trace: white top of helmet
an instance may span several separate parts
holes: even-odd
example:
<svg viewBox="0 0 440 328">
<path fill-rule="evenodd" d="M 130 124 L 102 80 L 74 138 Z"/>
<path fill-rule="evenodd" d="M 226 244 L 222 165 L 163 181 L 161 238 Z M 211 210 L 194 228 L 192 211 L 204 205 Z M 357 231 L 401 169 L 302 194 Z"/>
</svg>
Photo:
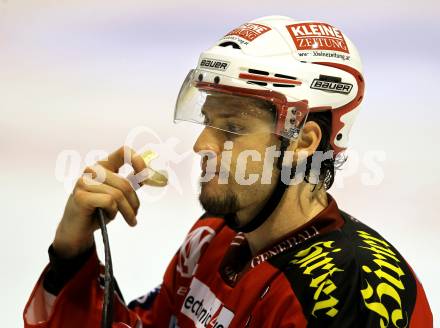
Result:
<svg viewBox="0 0 440 328">
<path fill-rule="evenodd" d="M 289 54 L 299 61 L 306 62 L 331 62 L 345 65 L 353 68 L 362 74 L 362 66 L 358 52 L 356 48 L 348 37 L 337 28 L 329 24 L 315 21 L 297 21 L 289 17 L 276 15 L 258 18 L 244 24 L 230 32 L 218 41 L 215 45 L 220 45 L 226 42 L 234 42 L 239 45 L 243 54 L 253 56 L 272 56 Z"/>
</svg>

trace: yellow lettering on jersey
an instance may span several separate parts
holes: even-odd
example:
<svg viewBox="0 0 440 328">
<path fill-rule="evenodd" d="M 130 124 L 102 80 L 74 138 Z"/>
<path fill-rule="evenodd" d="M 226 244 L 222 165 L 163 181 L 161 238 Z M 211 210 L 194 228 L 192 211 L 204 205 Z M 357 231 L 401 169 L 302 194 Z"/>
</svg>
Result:
<svg viewBox="0 0 440 328">
<path fill-rule="evenodd" d="M 332 262 L 334 259 L 331 255 L 342 250 L 333 246 L 334 241 L 326 241 L 324 242 L 318 242 L 312 245 L 307 249 L 297 252 L 294 257 L 296 258 L 289 262 L 300 267 L 299 268 L 303 269 L 303 274 L 308 275 L 316 274 L 316 277 L 311 280 L 309 287 L 316 289 L 313 296 L 315 303 L 311 314 L 316 317 L 317 316 L 316 312 L 320 310 L 326 310 L 325 314 L 330 317 L 335 317 L 339 310 L 336 307 L 339 301 L 335 297 L 331 295 L 337 288 L 333 281 L 330 279 L 335 272 L 343 271 L 335 266 Z"/>
<path fill-rule="evenodd" d="M 364 231 L 358 231 L 358 234 L 368 247 L 362 246 L 358 246 L 370 251 L 373 258 L 370 265 L 362 265 L 362 270 L 367 274 L 365 279 L 367 287 L 361 290 L 361 294 L 366 307 L 380 316 L 380 327 L 390 327 L 390 323 L 394 327 L 408 327 L 408 314 L 402 310 L 402 302 L 399 291 L 406 290 L 401 279 L 405 274 L 398 264 L 400 262 L 396 255 L 391 249 L 389 244 L 385 241 L 375 237 Z M 378 277 L 379 283 L 374 284 L 373 281 L 377 281 Z M 386 306 L 384 300 L 388 300 Z"/>
</svg>

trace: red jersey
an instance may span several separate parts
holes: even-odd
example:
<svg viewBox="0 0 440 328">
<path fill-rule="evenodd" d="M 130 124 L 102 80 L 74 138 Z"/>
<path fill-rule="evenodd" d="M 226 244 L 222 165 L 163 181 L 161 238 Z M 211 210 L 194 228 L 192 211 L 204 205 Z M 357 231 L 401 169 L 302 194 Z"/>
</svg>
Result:
<svg viewBox="0 0 440 328">
<path fill-rule="evenodd" d="M 251 255 L 245 236 L 228 228 L 223 219 L 206 215 L 197 221 L 167 268 L 162 284 L 156 290 L 126 305 L 119 292 L 115 292 L 114 303 L 115 327 L 175 327 L 186 328 L 285 327 L 432 327 L 432 314 L 422 286 L 409 266 L 395 248 L 372 229 L 340 210 L 333 199 L 329 196 L 329 205 L 311 221 L 276 242 L 255 256 Z M 43 281 L 50 267 L 45 269 L 32 293 L 24 311 L 25 327 L 100 327 L 103 294 L 102 279 L 103 269 L 94 250 L 81 269 L 65 285 L 56 297 L 43 289 Z"/>
</svg>

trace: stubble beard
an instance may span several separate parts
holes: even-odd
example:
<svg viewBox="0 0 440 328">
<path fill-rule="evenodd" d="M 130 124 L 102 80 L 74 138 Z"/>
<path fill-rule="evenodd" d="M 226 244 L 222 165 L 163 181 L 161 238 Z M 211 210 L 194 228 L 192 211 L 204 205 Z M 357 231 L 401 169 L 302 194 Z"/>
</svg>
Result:
<svg viewBox="0 0 440 328">
<path fill-rule="evenodd" d="M 220 193 L 213 194 L 208 191 L 206 183 L 202 182 L 201 185 L 201 190 L 199 198 L 200 203 L 206 212 L 215 216 L 223 216 L 236 213 L 240 209 L 239 202 L 237 195 L 234 191 L 228 190 L 221 191 Z M 219 188 L 219 186 L 216 187 Z"/>
</svg>

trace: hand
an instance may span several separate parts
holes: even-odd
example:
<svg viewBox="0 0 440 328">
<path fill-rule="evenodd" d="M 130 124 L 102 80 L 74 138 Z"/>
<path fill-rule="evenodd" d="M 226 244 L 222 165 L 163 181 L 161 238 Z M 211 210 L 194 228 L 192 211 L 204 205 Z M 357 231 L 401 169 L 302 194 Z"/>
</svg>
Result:
<svg viewBox="0 0 440 328">
<path fill-rule="evenodd" d="M 54 250 L 59 257 L 66 258 L 73 257 L 83 252 L 94 244 L 93 233 L 100 227 L 94 216 L 95 208 L 102 208 L 106 213 L 109 221 L 113 219 L 119 211 L 130 226 L 135 226 L 137 222 L 136 217 L 140 203 L 136 193 L 127 179 L 117 174 L 120 167 L 124 165 L 124 155 L 130 162 L 136 174 L 141 172 L 147 167 L 141 156 L 129 147 L 122 147 L 108 156 L 108 160 L 98 161 L 96 165 L 86 168 L 83 175 L 78 179 L 72 192 L 68 199 L 63 216 L 58 226 L 53 244 Z"/>
</svg>

